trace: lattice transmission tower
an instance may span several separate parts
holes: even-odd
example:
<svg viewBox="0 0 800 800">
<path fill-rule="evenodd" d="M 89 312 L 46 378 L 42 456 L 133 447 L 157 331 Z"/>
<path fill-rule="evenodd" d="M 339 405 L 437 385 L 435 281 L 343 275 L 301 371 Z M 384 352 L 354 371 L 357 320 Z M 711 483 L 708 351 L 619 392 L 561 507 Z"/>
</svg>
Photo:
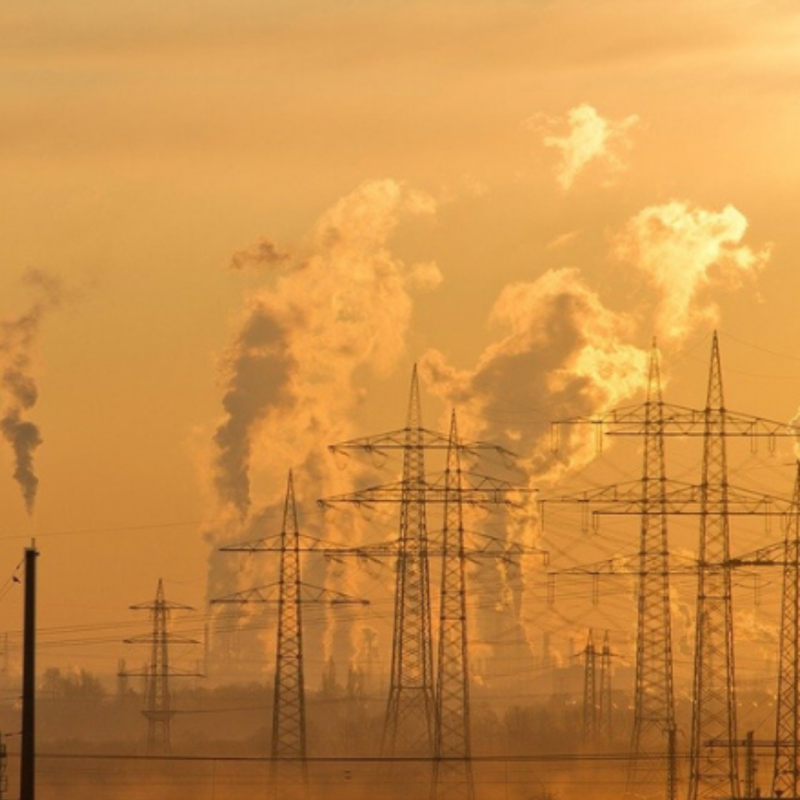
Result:
<svg viewBox="0 0 800 800">
<path fill-rule="evenodd" d="M 171 721 L 176 713 L 172 700 L 170 680 L 175 677 L 202 677 L 195 673 L 177 672 L 169 667 L 169 644 L 198 644 L 197 640 L 169 632 L 169 620 L 171 612 L 177 610 L 194 610 L 191 606 L 165 600 L 163 580 L 159 578 L 155 600 L 130 606 L 131 610 L 146 610 L 150 612 L 152 628 L 150 633 L 125 639 L 126 644 L 149 644 L 151 648 L 149 661 L 144 672 L 140 673 L 125 672 L 126 676 L 145 677 L 145 690 L 143 715 L 148 721 L 147 752 L 151 755 L 169 755 L 171 751 Z"/>
<path fill-rule="evenodd" d="M 475 794 L 471 757 L 468 638 L 466 597 L 464 528 L 462 498 L 461 463 L 456 416 L 454 411 L 452 417 L 445 480 L 444 515 L 436 693 L 436 715 L 434 759 L 431 800 L 474 800 Z"/>
<path fill-rule="evenodd" d="M 600 433 L 604 426 L 639 424 L 638 434 L 643 438 L 643 460 L 641 481 L 629 487 L 607 487 L 595 496 L 577 499 L 591 504 L 619 500 L 625 504 L 636 501 L 635 513 L 640 516 L 638 553 L 632 570 L 638 579 L 636 595 L 637 612 L 634 711 L 631 750 L 633 755 L 628 772 L 626 794 L 656 792 L 666 778 L 664 755 L 668 747 L 668 735 L 675 725 L 670 597 L 670 573 L 668 531 L 665 494 L 667 489 L 664 440 L 665 426 L 658 351 L 655 342 L 650 352 L 646 398 L 641 406 L 613 410 L 599 417 L 568 420 L 557 424 L 592 423 Z M 609 709 L 602 715 L 610 733 Z"/>
<path fill-rule="evenodd" d="M 591 628 L 588 633 L 587 642 L 582 653 L 584 661 L 583 706 L 583 746 L 596 746 L 598 741 L 597 731 L 598 713 L 597 688 L 597 655 Z"/>
<path fill-rule="evenodd" d="M 383 751 L 394 756 L 401 736 L 403 745 L 401 752 L 429 752 L 434 736 L 434 694 L 431 643 L 431 617 L 425 479 L 425 465 L 418 377 L 415 365 L 413 372 L 403 453 L 403 494 L 400 506 L 400 550 L 398 558 L 389 697 L 383 739 Z"/>
<path fill-rule="evenodd" d="M 736 738 L 736 690 L 734 660 L 728 488 L 726 445 L 726 418 L 718 341 L 714 334 L 704 421 L 698 585 L 697 598 L 690 785 L 689 800 L 724 796 L 737 797 L 740 791 L 738 761 L 733 746 L 707 747 L 707 741 L 717 739 L 733 742 Z"/>
<path fill-rule="evenodd" d="M 270 789 L 272 797 L 282 800 L 295 797 L 307 798 L 309 794 L 309 781 L 307 761 L 306 719 L 302 612 L 303 605 L 324 603 L 336 606 L 367 605 L 368 601 L 302 582 L 301 576 L 300 552 L 320 551 L 323 543 L 319 540 L 301 537 L 298 526 L 293 477 L 290 470 L 284 502 L 282 527 L 279 535 L 219 548 L 223 552 L 280 553 L 278 582 L 213 599 L 212 603 L 248 604 L 253 603 L 277 603 L 278 615 L 270 756 Z"/>
<path fill-rule="evenodd" d="M 611 410 L 596 416 L 571 419 L 558 424 L 590 423 L 596 427 L 599 443 L 606 428 L 609 435 L 645 437 L 645 460 L 642 480 L 553 499 L 557 502 L 575 502 L 595 507 L 591 514 L 638 514 L 642 519 L 639 557 L 633 569 L 617 563 L 575 569 L 586 574 L 638 574 L 637 669 L 631 773 L 628 791 L 643 794 L 658 788 L 674 734 L 671 644 L 669 630 L 669 558 L 665 518 L 670 515 L 697 515 L 700 519 L 699 558 L 691 570 L 698 575 L 697 622 L 689 800 L 739 792 L 735 747 L 726 743 L 735 741 L 735 688 L 733 682 L 732 623 L 730 589 L 729 519 L 732 515 L 782 517 L 788 505 L 784 499 L 735 488 L 727 482 L 726 437 L 767 438 L 771 449 L 777 437 L 796 436 L 800 429 L 787 424 L 729 411 L 724 407 L 718 337 L 713 336 L 706 405 L 702 411 L 662 402 L 655 348 L 651 357 L 647 401 L 644 405 Z M 704 442 L 701 484 L 697 485 L 667 480 L 663 471 L 665 436 L 701 436 Z M 675 773 L 672 765 L 666 776 L 667 798 L 675 797 Z"/>
<path fill-rule="evenodd" d="M 800 774 L 800 466 L 799 462 L 793 498 L 795 511 L 790 515 L 785 538 L 783 554 L 783 582 L 779 653 L 779 669 L 776 708 L 775 758 L 772 785 L 772 796 L 797 797 Z"/>
<path fill-rule="evenodd" d="M 612 672 L 611 663 L 613 654 L 610 647 L 609 632 L 605 630 L 600 655 L 600 664 L 598 677 L 599 691 L 598 703 L 597 734 L 598 742 L 606 747 L 614 741 L 612 688 Z"/>
<path fill-rule="evenodd" d="M 431 546 L 428 530 L 427 505 L 444 503 L 448 492 L 442 481 L 429 481 L 425 467 L 425 453 L 430 450 L 447 451 L 453 449 L 450 436 L 425 429 L 422 425 L 418 376 L 415 365 L 412 375 L 406 426 L 400 430 L 332 445 L 331 451 L 337 453 L 356 451 L 378 454 L 393 451 L 402 451 L 403 467 L 401 481 L 319 501 L 327 507 L 347 503 L 363 506 L 385 503 L 400 505 L 399 534 L 396 542 L 372 549 L 368 547 L 353 548 L 352 552 L 391 556 L 396 559 L 396 574 L 390 683 L 381 748 L 383 756 L 433 756 L 436 736 L 436 696 L 434 691 L 429 559 L 431 555 L 441 554 L 441 546 Z M 462 501 L 485 505 L 511 502 L 508 497 L 521 491 L 506 482 L 483 476 L 476 476 L 472 484 L 462 486 L 459 492 Z M 480 442 L 459 443 L 456 449 L 462 454 L 490 450 L 509 458 L 512 454 L 498 446 Z M 483 554 L 495 557 L 508 557 L 508 549 L 491 542 Z"/>
</svg>

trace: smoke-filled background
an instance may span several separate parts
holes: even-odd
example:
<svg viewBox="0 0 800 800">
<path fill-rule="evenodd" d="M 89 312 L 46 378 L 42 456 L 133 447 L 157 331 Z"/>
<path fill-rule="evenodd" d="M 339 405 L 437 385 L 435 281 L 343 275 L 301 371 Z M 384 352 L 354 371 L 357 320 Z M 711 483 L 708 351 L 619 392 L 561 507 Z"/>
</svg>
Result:
<svg viewBox="0 0 800 800">
<path fill-rule="evenodd" d="M 301 531 L 340 542 L 384 541 L 397 533 L 392 514 L 320 513 L 316 498 L 395 478 L 399 462 L 333 458 L 328 443 L 403 427 L 412 365 L 419 365 L 425 426 L 443 429 L 454 406 L 463 436 L 493 440 L 520 455 L 514 472 L 498 462 L 481 465 L 542 494 L 636 478 L 642 454 L 634 442 L 613 444 L 598 461 L 591 431 L 564 432 L 558 454 L 551 450 L 549 421 L 642 401 L 652 337 L 659 341 L 667 400 L 702 407 L 711 330 L 720 329 L 727 406 L 778 420 L 791 420 L 800 406 L 800 359 L 795 348 L 800 240 L 794 212 L 800 172 L 795 150 L 800 116 L 796 8 L 786 2 L 502 2 L 173 3 L 11 0 L 0 13 L 0 516 L 3 629 L 18 630 L 21 598 L 11 577 L 23 545 L 35 534 L 40 550 L 41 666 L 91 670 L 112 679 L 123 656 L 133 665 L 145 658 L 120 644 L 135 623 L 127 606 L 152 599 L 160 577 L 170 598 L 205 610 L 208 600 L 275 580 L 275 567 L 265 557 L 218 553 L 218 545 L 278 534 L 288 470 L 294 470 Z M 475 583 L 474 678 L 505 703 L 542 677 L 535 664 L 571 663 L 590 626 L 609 629 L 623 669 L 632 659 L 631 581 L 593 607 L 586 588 L 571 584 L 549 605 L 532 557 L 520 576 L 490 564 L 470 568 Z M 373 599 L 374 609 L 358 618 L 315 612 L 309 638 L 315 685 L 333 655 L 343 681 L 348 664 L 388 661 L 392 569 L 309 562 L 308 582 Z M 543 531 L 534 507 L 503 518 L 477 516 L 468 523 L 530 546 L 546 546 L 561 567 L 633 552 L 636 521 L 609 521 L 593 539 L 580 529 L 579 514 L 560 508 Z M 265 677 L 274 621 L 266 609 L 250 609 L 208 636 L 214 679 Z M 742 588 L 736 628 L 752 647 L 743 675 L 768 667 L 775 638 L 774 587 L 759 606 L 749 585 Z M 738 479 L 767 492 L 790 491 L 792 446 L 752 456 L 747 445 L 729 459 Z M 686 578 L 674 591 L 676 652 L 683 687 L 692 657 L 693 584 Z M 674 478 L 697 478 L 697 443 L 673 451 Z M 780 535 L 752 529 L 737 534 L 733 549 L 746 550 Z M 697 530 L 684 521 L 675 525 L 676 548 L 690 557 Z M 192 671 L 203 654 L 174 655 L 179 667 Z M 63 305 L 59 281 L 81 293 Z"/>
</svg>

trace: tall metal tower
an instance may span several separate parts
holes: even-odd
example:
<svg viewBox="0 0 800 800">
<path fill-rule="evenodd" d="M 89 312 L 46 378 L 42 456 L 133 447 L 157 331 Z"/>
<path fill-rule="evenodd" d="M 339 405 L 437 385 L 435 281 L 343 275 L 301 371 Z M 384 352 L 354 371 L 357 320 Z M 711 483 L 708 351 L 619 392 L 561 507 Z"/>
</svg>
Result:
<svg viewBox="0 0 800 800">
<path fill-rule="evenodd" d="M 800 775 L 800 462 L 798 468 L 793 498 L 794 510 L 790 517 L 786 532 L 784 548 L 782 604 L 779 653 L 779 668 L 776 715 L 775 758 L 772 791 L 772 796 L 796 797 Z"/>
<path fill-rule="evenodd" d="M 425 468 L 418 378 L 416 364 L 413 370 L 403 453 L 402 499 L 400 506 L 400 529 L 390 677 L 390 685 L 383 739 L 383 752 L 388 755 L 403 753 L 426 754 L 430 752 L 434 733 L 434 696 L 431 642 L 431 618 L 425 480 Z"/>
<path fill-rule="evenodd" d="M 304 668 L 302 631 L 302 605 L 310 603 L 328 603 L 334 605 L 366 605 L 368 601 L 356 599 L 341 593 L 304 583 L 301 579 L 300 552 L 319 551 L 323 543 L 315 539 L 302 544 L 298 526 L 292 471 L 288 477 L 283 513 L 283 523 L 276 548 L 275 537 L 269 537 L 246 543 L 222 547 L 221 551 L 266 552 L 280 551 L 279 578 L 276 583 L 212 600 L 213 603 L 277 603 L 278 613 L 271 744 L 271 791 L 274 798 L 307 797 L 309 789 L 307 761 Z"/>
<path fill-rule="evenodd" d="M 732 743 L 736 738 L 736 715 L 728 493 L 726 449 L 726 418 L 717 335 L 714 334 L 706 404 L 704 416 L 703 455 L 696 625 L 690 784 L 689 800 L 739 796 L 738 760 Z M 710 740 L 721 740 L 725 743 L 717 747 L 708 747 Z"/>
<path fill-rule="evenodd" d="M 583 652 L 584 660 L 583 714 L 583 744 L 593 746 L 597 745 L 597 720 L 598 716 L 596 652 L 593 639 L 593 633 L 590 628 L 586 645 Z"/>
<path fill-rule="evenodd" d="M 170 633 L 168 627 L 170 613 L 174 610 L 194 610 L 190 606 L 165 600 L 163 580 L 159 578 L 155 600 L 130 606 L 132 610 L 150 610 L 152 625 L 152 633 L 125 639 L 125 643 L 134 644 L 149 644 L 151 648 L 150 660 L 144 673 L 126 673 L 130 675 L 142 675 L 146 678 L 144 707 L 141 714 L 148 720 L 147 751 L 149 755 L 168 755 L 171 751 L 171 738 L 170 723 L 176 712 L 173 706 L 170 691 L 170 678 L 179 675 L 186 678 L 186 673 L 176 673 L 170 670 L 168 652 L 169 643 L 197 644 L 196 640 Z"/>
<path fill-rule="evenodd" d="M 276 785 L 279 769 L 285 773 L 281 777 L 293 783 L 299 777 L 303 784 L 307 784 L 305 699 L 303 666 L 301 594 L 299 536 L 292 474 L 290 471 L 286 492 L 281 539 L 282 548 L 280 560 L 276 662 L 274 685 L 271 760 Z"/>
<path fill-rule="evenodd" d="M 664 769 L 663 756 L 668 744 L 668 737 L 675 725 L 669 571 L 670 567 L 665 493 L 666 485 L 664 434 L 664 416 L 658 351 L 654 343 L 651 353 L 643 425 L 644 450 L 641 486 L 641 514 L 638 561 L 637 618 L 637 650 L 635 683 L 634 720 L 632 736 L 632 760 L 627 781 L 629 792 L 639 792 L 642 786 L 661 783 Z"/>
<path fill-rule="evenodd" d="M 437 673 L 435 744 L 431 800 L 474 800 L 475 794 L 471 762 L 468 639 L 466 599 L 464 530 L 462 500 L 461 465 L 456 418 L 454 411 L 451 419 L 450 438 L 445 479 L 444 517 Z"/>
<path fill-rule="evenodd" d="M 632 750 L 635 756 L 628 779 L 629 791 L 639 794 L 655 789 L 665 771 L 663 754 L 674 751 L 675 740 L 668 575 L 670 571 L 665 519 L 669 515 L 699 515 L 701 522 L 699 563 L 689 571 L 698 572 L 698 618 L 690 800 L 715 794 L 732 794 L 738 785 L 733 743 L 735 737 L 729 727 L 735 725 L 730 600 L 729 518 L 734 514 L 769 517 L 783 515 L 784 500 L 728 486 L 724 441 L 730 436 L 748 437 L 753 443 L 765 438 L 772 450 L 776 438 L 800 434 L 798 427 L 732 411 L 724 407 L 717 333 L 713 337 L 706 406 L 702 411 L 662 402 L 656 352 L 651 356 L 647 402 L 642 406 L 626 407 L 555 424 L 589 423 L 596 427 L 598 445 L 606 426 L 608 435 L 645 437 L 644 475 L 640 482 L 610 486 L 554 500 L 594 506 L 593 515 L 636 514 L 641 516 L 640 550 L 634 570 L 610 563 L 577 570 L 585 574 L 638 574 L 637 676 Z M 664 436 L 702 436 L 704 443 L 703 472 L 700 486 L 666 480 L 664 472 Z M 667 798 L 674 799 L 676 782 L 673 758 L 666 776 Z M 719 745 L 713 754 L 707 746 L 711 740 Z M 700 759 L 701 751 L 711 754 Z"/>
<path fill-rule="evenodd" d="M 612 653 L 610 647 L 609 634 L 607 630 L 604 635 L 600 656 L 599 682 L 598 716 L 596 725 L 598 742 L 607 747 L 613 740 L 613 732 L 612 716 L 613 712 L 612 699 L 611 663 Z"/>
<path fill-rule="evenodd" d="M 431 450 L 477 453 L 489 449 L 507 458 L 514 455 L 498 446 L 482 442 L 452 444 L 450 436 L 422 428 L 418 377 L 415 365 L 412 375 L 406 427 L 400 430 L 333 445 L 329 448 L 336 454 L 358 449 L 375 455 L 397 449 L 403 453 L 403 471 L 400 483 L 375 487 L 319 501 L 325 507 L 350 502 L 364 507 L 379 503 L 393 503 L 400 506 L 399 536 L 396 542 L 385 546 L 352 548 L 352 552 L 396 557 L 395 596 L 390 684 L 382 741 L 383 756 L 431 757 L 434 753 L 435 731 L 435 697 L 433 679 L 429 561 L 430 555 L 443 555 L 441 546 L 430 547 L 427 520 L 427 504 L 443 503 L 454 494 L 454 489 L 447 490 L 441 482 L 427 480 L 425 469 L 425 452 Z M 472 483 L 461 487 L 461 501 L 485 505 L 512 504 L 511 496 L 529 492 L 503 481 L 461 472 L 462 481 L 469 477 Z M 520 546 L 512 554 L 508 546 L 486 537 L 487 542 L 480 551 L 480 555 L 506 558 L 533 552 Z"/>
</svg>

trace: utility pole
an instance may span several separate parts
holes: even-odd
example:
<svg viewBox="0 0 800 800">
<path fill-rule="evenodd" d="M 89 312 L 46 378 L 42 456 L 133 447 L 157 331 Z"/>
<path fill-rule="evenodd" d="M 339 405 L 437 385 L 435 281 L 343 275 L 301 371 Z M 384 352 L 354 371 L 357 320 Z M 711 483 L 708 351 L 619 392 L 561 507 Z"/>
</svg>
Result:
<svg viewBox="0 0 800 800">
<path fill-rule="evenodd" d="M 278 582 L 212 600 L 212 603 L 277 603 L 278 617 L 270 758 L 271 778 L 271 796 L 278 800 L 287 800 L 292 797 L 307 798 L 310 793 L 307 762 L 305 688 L 302 628 L 302 605 L 310 603 L 326 603 L 334 606 L 349 605 L 367 605 L 368 601 L 304 583 L 301 579 L 300 558 L 301 540 L 298 525 L 292 472 L 290 470 L 285 497 L 282 528 L 279 538 L 280 565 Z M 275 552 L 274 536 L 219 549 L 225 552 Z M 313 539 L 310 549 L 320 550 L 321 542 Z"/>
<path fill-rule="evenodd" d="M 475 794 L 471 757 L 468 639 L 465 569 L 465 555 L 460 456 L 456 416 L 452 413 L 445 482 L 444 519 L 437 674 L 435 745 L 431 800 L 474 800 Z"/>
<path fill-rule="evenodd" d="M 167 601 L 164 595 L 163 580 L 159 578 L 155 600 L 130 606 L 130 610 L 146 610 L 150 612 L 152 627 L 151 633 L 125 639 L 125 644 L 150 644 L 150 662 L 143 673 L 126 673 L 126 676 L 144 676 L 146 681 L 143 715 L 148 721 L 147 750 L 148 755 L 169 755 L 171 751 L 171 721 L 175 714 L 170 689 L 170 677 L 194 677 L 196 673 L 178 673 L 170 669 L 168 644 L 199 644 L 196 640 L 170 633 L 168 626 L 170 613 L 175 610 L 194 610 L 191 606 Z"/>
<path fill-rule="evenodd" d="M 0 800 L 6 797 L 8 786 L 7 761 L 7 749 L 3 734 L 0 731 Z"/>
<path fill-rule="evenodd" d="M 20 795 L 21 800 L 35 800 L 35 707 L 36 671 L 35 666 L 36 644 L 36 560 L 40 554 L 33 543 L 25 551 L 24 606 L 23 678 L 22 707 L 22 729 Z"/>
</svg>

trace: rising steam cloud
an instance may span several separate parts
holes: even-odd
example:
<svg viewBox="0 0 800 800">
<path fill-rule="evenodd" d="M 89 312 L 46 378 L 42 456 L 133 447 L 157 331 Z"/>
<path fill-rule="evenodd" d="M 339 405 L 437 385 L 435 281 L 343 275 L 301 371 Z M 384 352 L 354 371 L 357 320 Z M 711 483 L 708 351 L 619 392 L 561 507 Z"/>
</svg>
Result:
<svg viewBox="0 0 800 800">
<path fill-rule="evenodd" d="M 680 339 L 685 336 L 700 322 L 718 323 L 718 308 L 712 301 L 701 302 L 700 293 L 705 287 L 738 288 L 743 281 L 756 275 L 765 267 L 770 255 L 769 244 L 757 252 L 741 243 L 749 223 L 742 213 L 730 204 L 718 212 L 695 207 L 684 201 L 673 201 L 666 204 L 644 208 L 628 223 L 616 241 L 616 252 L 618 256 L 633 263 L 646 274 L 661 296 L 657 311 L 657 331 L 660 338 Z"/>
<path fill-rule="evenodd" d="M 281 258 L 282 270 L 267 287 L 255 292 L 248 300 L 242 322 L 222 363 L 225 417 L 215 432 L 215 484 L 221 505 L 233 508 L 241 518 L 247 515 L 251 502 L 250 474 L 256 448 L 262 445 L 266 461 L 281 475 L 291 466 L 300 467 L 320 444 L 341 432 L 357 393 L 351 383 L 355 370 L 365 367 L 379 372 L 390 370 L 403 349 L 412 306 L 410 290 L 433 287 L 440 278 L 435 263 L 408 267 L 388 249 L 388 240 L 402 218 L 435 212 L 434 200 L 391 180 L 366 182 L 327 211 L 318 222 L 302 252 Z M 253 258 L 237 254 L 235 261 L 252 260 L 265 253 L 272 262 L 279 249 L 262 243 L 248 251 Z"/>
<path fill-rule="evenodd" d="M 538 116 L 529 122 L 530 126 L 544 133 L 543 142 L 545 146 L 559 150 L 560 160 L 556 167 L 556 180 L 563 191 L 570 190 L 579 176 L 592 162 L 602 167 L 609 183 L 612 176 L 624 168 L 623 154 L 631 147 L 630 132 L 640 121 L 638 116 L 632 115 L 616 122 L 601 116 L 593 106 L 585 103 L 568 110 L 566 119 Z M 553 132 L 566 126 L 567 132 L 562 135 Z"/>
<path fill-rule="evenodd" d="M 499 335 L 484 351 L 473 369 L 455 369 L 439 351 L 429 351 L 422 363 L 424 377 L 446 401 L 464 411 L 460 417 L 465 434 L 495 441 L 518 453 L 530 489 L 544 488 L 591 461 L 596 455 L 594 438 L 587 426 L 567 426 L 557 456 L 551 451 L 550 420 L 598 414 L 643 395 L 646 385 L 648 351 L 638 345 L 648 343 L 654 332 L 670 338 L 668 344 L 678 344 L 702 321 L 717 320 L 715 307 L 701 303 L 700 288 L 715 281 L 731 288 L 766 265 L 769 248 L 756 252 L 740 244 L 748 223 L 732 206 L 718 214 L 678 202 L 644 209 L 627 224 L 614 244 L 615 253 L 631 260 L 655 288 L 644 305 L 626 314 L 609 308 L 598 293 L 588 286 L 577 269 L 552 269 L 535 281 L 510 285 L 502 291 L 489 316 Z M 506 528 L 507 539 L 529 545 L 538 545 L 539 527 L 534 511 L 514 517 Z M 540 628 L 523 624 L 529 644 L 534 647 Z"/>
<path fill-rule="evenodd" d="M 27 513 L 32 516 L 34 510 L 39 481 L 34 469 L 34 455 L 42 440 L 38 426 L 27 418 L 28 413 L 35 407 L 38 397 L 38 389 L 32 371 L 35 347 L 39 336 L 42 320 L 48 309 L 58 304 L 61 298 L 61 288 L 59 282 L 40 270 L 29 270 L 24 277 L 25 282 L 36 291 L 38 298 L 27 311 L 19 316 L 0 321 L 0 401 L 2 405 L 2 415 L 0 419 L 0 431 L 14 452 L 14 478 L 20 486 Z"/>
<path fill-rule="evenodd" d="M 220 512 L 218 524 L 205 536 L 212 545 L 276 534 L 280 529 L 280 505 L 288 468 L 294 469 L 298 505 L 310 504 L 316 498 L 349 490 L 354 473 L 337 470 L 325 445 L 354 436 L 353 412 L 363 398 L 360 388 L 365 374 L 391 371 L 404 348 L 412 309 L 412 292 L 431 289 L 442 279 L 434 262 L 407 265 L 388 248 L 391 235 L 403 220 L 436 212 L 432 198 L 389 179 L 365 182 L 322 215 L 303 246 L 291 254 L 263 241 L 234 255 L 235 267 L 256 265 L 267 268 L 266 285 L 249 296 L 232 342 L 221 361 L 224 417 L 214 433 L 213 479 Z M 274 574 L 243 573 L 236 559 L 211 553 L 208 591 L 212 597 L 274 579 Z M 322 643 L 326 659 L 340 646 L 339 657 L 351 658 L 358 631 L 341 628 L 330 612 Z M 338 575 L 318 565 L 303 580 L 359 596 L 350 574 Z M 335 536 L 358 540 L 359 520 L 342 521 L 335 532 L 317 529 L 322 519 L 301 518 L 301 532 L 331 539 Z M 265 560 L 259 560 L 259 569 L 270 572 Z"/>
<path fill-rule="evenodd" d="M 646 352 L 628 343 L 636 329 L 634 319 L 606 308 L 598 295 L 586 285 L 577 269 L 551 269 L 535 282 L 514 284 L 504 289 L 491 312 L 491 320 L 502 336 L 483 351 L 474 370 L 458 371 L 449 366 L 441 353 L 430 350 L 421 364 L 428 382 L 452 404 L 467 411 L 467 419 L 472 420 L 473 434 L 489 437 L 520 454 L 527 473 L 541 482 L 548 474 L 554 479 L 569 465 L 551 460 L 548 419 L 554 406 L 567 415 L 586 413 L 613 406 L 642 388 L 646 373 Z M 589 457 L 582 449 L 572 453 L 572 460 Z M 533 419 L 511 411 L 525 408 Z"/>
</svg>

